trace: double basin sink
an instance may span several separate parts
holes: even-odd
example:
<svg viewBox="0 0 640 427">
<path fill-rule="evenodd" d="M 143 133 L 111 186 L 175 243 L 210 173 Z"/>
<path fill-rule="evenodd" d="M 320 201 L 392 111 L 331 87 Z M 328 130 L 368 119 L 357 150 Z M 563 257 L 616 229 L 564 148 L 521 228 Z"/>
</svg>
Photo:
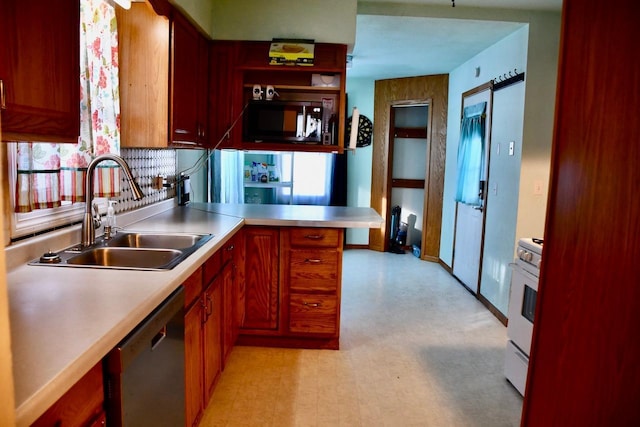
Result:
<svg viewBox="0 0 640 427">
<path fill-rule="evenodd" d="M 75 246 L 56 253 L 49 252 L 28 264 L 32 265 L 40 265 L 121 269 L 144 270 L 169 270 L 176 266 L 212 238 L 213 234 L 179 233 L 164 233 L 121 231 L 108 240 L 104 236 L 96 238 L 96 243 L 88 247 Z"/>
</svg>

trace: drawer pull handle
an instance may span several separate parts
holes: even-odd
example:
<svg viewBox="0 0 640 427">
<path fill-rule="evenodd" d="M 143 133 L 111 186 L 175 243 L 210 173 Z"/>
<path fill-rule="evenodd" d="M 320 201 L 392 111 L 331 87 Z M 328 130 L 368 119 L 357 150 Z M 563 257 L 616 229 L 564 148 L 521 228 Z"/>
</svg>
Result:
<svg viewBox="0 0 640 427">
<path fill-rule="evenodd" d="M 303 262 L 313 264 L 318 264 L 322 262 L 322 260 L 320 259 L 312 259 L 308 258 Z"/>
<path fill-rule="evenodd" d="M 318 240 L 323 239 L 323 235 L 320 235 L 316 234 L 314 235 L 305 235 L 306 240 L 307 239 L 314 240 Z"/>
<path fill-rule="evenodd" d="M 305 301 L 303 301 L 303 305 L 310 307 L 317 308 L 321 307 L 322 304 L 317 302 L 315 303 L 309 303 Z"/>
<path fill-rule="evenodd" d="M 5 93 L 4 84 L 3 80 L 0 79 L 0 109 L 6 109 L 6 97 Z"/>
</svg>

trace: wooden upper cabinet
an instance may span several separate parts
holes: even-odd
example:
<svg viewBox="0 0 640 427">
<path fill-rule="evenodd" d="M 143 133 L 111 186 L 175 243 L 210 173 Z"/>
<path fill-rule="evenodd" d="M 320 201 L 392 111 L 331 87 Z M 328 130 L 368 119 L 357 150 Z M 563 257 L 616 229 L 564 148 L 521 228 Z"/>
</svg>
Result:
<svg viewBox="0 0 640 427">
<path fill-rule="evenodd" d="M 211 148 L 234 148 L 234 141 L 240 141 L 241 125 L 237 125 L 231 130 L 231 125 L 243 107 L 240 103 L 241 95 L 233 96 L 236 89 L 234 66 L 238 49 L 238 43 L 233 41 L 223 41 L 213 40 L 209 46 L 209 124 Z M 233 136 L 237 134 L 237 139 Z"/>
<path fill-rule="evenodd" d="M 207 146 L 208 138 L 208 41 L 179 11 L 174 11 L 172 18 L 171 75 L 171 140 L 174 145 L 199 146 Z"/>
<path fill-rule="evenodd" d="M 121 147 L 139 147 L 158 148 L 167 147 L 169 139 L 168 134 L 169 100 L 169 19 L 164 16 L 159 16 L 149 4 L 134 2 L 129 10 L 116 9 L 119 37 L 120 79 L 121 137 Z"/>
<path fill-rule="evenodd" d="M 79 0 L 62 0 L 54 2 L 43 0 L 0 1 L 0 76 L 1 86 L 0 103 L 3 126 L 2 141 L 24 140 L 77 143 L 80 129 L 79 92 Z"/>
</svg>

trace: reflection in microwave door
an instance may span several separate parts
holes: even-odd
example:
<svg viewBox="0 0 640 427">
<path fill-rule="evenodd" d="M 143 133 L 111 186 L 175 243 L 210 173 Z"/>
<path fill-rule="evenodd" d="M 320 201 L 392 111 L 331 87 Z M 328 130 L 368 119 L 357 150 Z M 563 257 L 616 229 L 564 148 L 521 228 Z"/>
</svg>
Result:
<svg viewBox="0 0 640 427">
<path fill-rule="evenodd" d="M 304 122 L 302 113 L 297 115 L 296 126 L 296 138 L 302 138 L 303 136 L 303 126 Z"/>
<path fill-rule="evenodd" d="M 313 116 L 308 116 L 307 119 L 307 125 L 305 133 L 305 137 L 307 137 L 318 138 L 318 134 L 320 127 L 320 119 L 312 117 Z"/>
</svg>

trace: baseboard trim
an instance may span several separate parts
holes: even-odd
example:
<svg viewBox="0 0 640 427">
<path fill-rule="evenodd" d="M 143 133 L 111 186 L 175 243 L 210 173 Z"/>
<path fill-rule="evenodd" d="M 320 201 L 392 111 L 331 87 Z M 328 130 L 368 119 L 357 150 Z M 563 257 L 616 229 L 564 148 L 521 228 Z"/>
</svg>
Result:
<svg viewBox="0 0 640 427">
<path fill-rule="evenodd" d="M 438 262 L 442 268 L 446 270 L 447 272 L 453 276 L 453 272 L 452 268 L 448 265 L 441 259 L 439 257 Z"/>
<path fill-rule="evenodd" d="M 370 249 L 369 245 L 367 244 L 345 244 L 344 247 L 344 249 Z"/>
<path fill-rule="evenodd" d="M 508 318 L 501 312 L 487 299 L 482 295 L 478 293 L 477 297 L 480 302 L 487 307 L 488 310 L 506 327 L 508 323 Z"/>
</svg>

